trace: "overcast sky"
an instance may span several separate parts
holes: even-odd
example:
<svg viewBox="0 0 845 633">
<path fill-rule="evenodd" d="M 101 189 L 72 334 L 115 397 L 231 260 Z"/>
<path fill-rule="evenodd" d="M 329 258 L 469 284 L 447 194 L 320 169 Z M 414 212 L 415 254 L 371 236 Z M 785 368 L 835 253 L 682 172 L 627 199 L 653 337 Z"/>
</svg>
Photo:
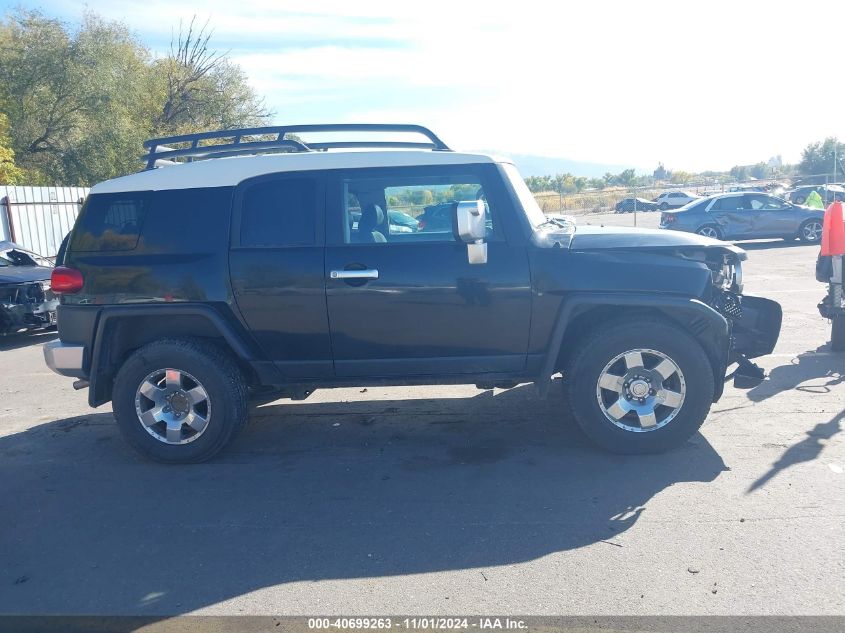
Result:
<svg viewBox="0 0 845 633">
<path fill-rule="evenodd" d="M 273 110 L 276 123 L 337 122 L 405 122 L 427 124 L 454 148 L 492 150 L 634 166 L 650 170 L 661 160 L 669 168 L 696 171 L 757 162 L 781 153 L 785 161 L 796 162 L 805 144 L 831 135 L 845 140 L 845 84 L 843 80 L 845 3 L 808 0 L 796 3 L 730 1 L 687 2 L 515 1 L 510 2 L 318 0 L 88 0 L 87 6 L 101 15 L 126 22 L 153 51 L 165 51 L 174 26 L 195 14 L 213 25 L 215 47 L 229 51 Z M 45 0 L 21 4 L 70 21 L 78 20 L 84 4 L 68 0 Z"/>
</svg>

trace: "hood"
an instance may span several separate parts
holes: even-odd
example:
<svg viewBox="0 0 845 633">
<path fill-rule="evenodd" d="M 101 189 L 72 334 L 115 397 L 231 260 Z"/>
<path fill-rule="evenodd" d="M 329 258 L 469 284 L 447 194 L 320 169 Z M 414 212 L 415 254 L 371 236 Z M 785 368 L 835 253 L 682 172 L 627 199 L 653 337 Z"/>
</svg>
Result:
<svg viewBox="0 0 845 633">
<path fill-rule="evenodd" d="M 747 256 L 745 251 L 729 243 L 691 233 L 673 231 L 619 227 L 606 227 L 577 225 L 569 246 L 570 250 L 576 251 L 644 249 L 652 251 L 703 250 L 721 250 L 732 253 L 738 260 L 745 260 Z"/>
<path fill-rule="evenodd" d="M 0 268 L 0 284 L 12 284 L 33 282 L 40 281 L 49 281 L 52 273 L 52 269 L 47 267 L 35 266 L 4 266 Z"/>
</svg>

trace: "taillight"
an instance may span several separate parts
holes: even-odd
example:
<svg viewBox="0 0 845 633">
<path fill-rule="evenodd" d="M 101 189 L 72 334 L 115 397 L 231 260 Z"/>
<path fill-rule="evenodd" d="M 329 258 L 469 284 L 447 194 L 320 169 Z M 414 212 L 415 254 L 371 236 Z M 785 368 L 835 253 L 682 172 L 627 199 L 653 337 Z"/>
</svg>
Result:
<svg viewBox="0 0 845 633">
<path fill-rule="evenodd" d="M 420 231 L 424 230 L 426 222 L 425 220 L 418 220 L 418 229 L 416 230 Z"/>
<path fill-rule="evenodd" d="M 51 276 L 51 288 L 54 293 L 59 294 L 73 294 L 78 292 L 83 288 L 84 282 L 82 273 L 78 270 L 62 266 L 53 269 Z"/>
<path fill-rule="evenodd" d="M 661 224 L 670 224 L 676 221 L 676 217 L 674 214 L 666 213 L 661 213 Z"/>
</svg>

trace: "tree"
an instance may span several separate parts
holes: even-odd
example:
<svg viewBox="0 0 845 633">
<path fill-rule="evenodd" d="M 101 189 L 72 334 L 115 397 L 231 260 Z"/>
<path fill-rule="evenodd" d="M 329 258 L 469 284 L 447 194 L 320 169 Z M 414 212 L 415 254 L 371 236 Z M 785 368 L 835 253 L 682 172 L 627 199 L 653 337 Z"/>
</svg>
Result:
<svg viewBox="0 0 845 633">
<path fill-rule="evenodd" d="M 249 85 L 246 77 L 239 67 L 229 61 L 226 57 L 210 48 L 210 40 L 212 32 L 208 30 L 208 22 L 200 28 L 196 28 L 196 17 L 193 17 L 185 32 L 181 24 L 177 35 L 171 42 L 169 55 L 154 64 L 155 76 L 160 77 L 162 84 L 158 87 L 163 93 L 163 99 L 154 119 L 154 128 L 157 133 L 174 135 L 200 130 L 258 126 L 269 117 L 268 111 Z"/>
<path fill-rule="evenodd" d="M 15 156 L 14 151 L 11 147 L 11 140 L 9 136 L 9 126 L 8 117 L 0 111 L 0 184 L 5 185 L 14 185 L 19 182 L 23 174 L 22 170 L 15 164 Z"/>
<path fill-rule="evenodd" d="M 759 162 L 751 167 L 750 172 L 752 177 L 759 179 L 763 179 L 768 176 L 769 170 L 767 164 L 763 162 Z"/>
<path fill-rule="evenodd" d="M 626 169 L 619 173 L 617 177 L 616 176 L 616 181 L 623 186 L 630 187 L 634 185 L 636 181 L 636 173 L 634 169 Z"/>
<path fill-rule="evenodd" d="M 143 139 L 186 131 L 250 126 L 264 120 L 268 114 L 238 66 L 210 49 L 207 28 L 195 30 L 193 20 L 185 36 L 181 31 L 168 57 L 156 61 L 123 23 L 106 21 L 89 11 L 76 28 L 36 12 L 21 9 L 0 24 L 0 103 L 9 120 L 11 143 L 18 165 L 25 169 L 29 184 L 88 184 L 138 170 Z"/>
<path fill-rule="evenodd" d="M 845 144 L 838 142 L 838 139 L 834 137 L 828 137 L 823 142 L 809 143 L 802 153 L 802 159 L 798 166 L 798 171 L 803 175 L 822 175 L 831 174 L 834 170 L 834 153 L 841 162 L 845 150 Z M 842 162 L 836 166 L 836 171 L 842 173 Z"/>
<path fill-rule="evenodd" d="M 693 175 L 687 172 L 683 171 L 674 171 L 671 176 L 670 182 L 674 184 L 685 184 L 692 179 Z"/>
<path fill-rule="evenodd" d="M 732 167 L 729 173 L 736 181 L 745 181 L 748 177 L 748 171 L 746 167 L 737 165 L 737 166 Z"/>
</svg>

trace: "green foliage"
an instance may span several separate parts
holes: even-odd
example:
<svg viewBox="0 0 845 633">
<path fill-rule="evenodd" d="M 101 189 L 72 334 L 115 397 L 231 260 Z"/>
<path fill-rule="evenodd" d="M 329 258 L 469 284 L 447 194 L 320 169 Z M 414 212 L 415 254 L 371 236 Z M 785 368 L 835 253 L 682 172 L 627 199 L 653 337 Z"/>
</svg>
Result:
<svg viewBox="0 0 845 633">
<path fill-rule="evenodd" d="M 261 103 L 249 87 L 241 70 L 224 57 L 208 52 L 208 35 L 191 27 L 164 59 L 155 60 L 124 24 L 106 21 L 89 11 L 75 27 L 22 8 L 0 23 L 0 107 L 9 116 L 11 144 L 19 165 L 27 171 L 29 184 L 89 184 L 138 170 L 143 139 L 183 131 L 256 124 L 266 114 Z"/>
<path fill-rule="evenodd" d="M 677 170 L 672 173 L 670 180 L 671 184 L 685 184 L 693 180 L 693 174 L 683 171 Z"/>
<path fill-rule="evenodd" d="M 809 143 L 802 153 L 802 159 L 798 166 L 798 172 L 803 175 L 819 175 L 832 173 L 834 170 L 834 156 L 836 153 L 839 163 L 836 167 L 837 173 L 842 173 L 843 169 L 842 157 L 845 152 L 845 144 L 841 143 L 834 137 L 828 137 L 822 142 Z"/>
<path fill-rule="evenodd" d="M 731 177 L 738 181 L 742 181 L 747 180 L 748 176 L 748 171 L 747 167 L 737 165 L 732 167 L 729 173 Z"/>
<path fill-rule="evenodd" d="M 751 167 L 750 173 L 752 177 L 759 179 L 763 179 L 769 177 L 770 171 L 766 163 L 760 162 Z"/>
<path fill-rule="evenodd" d="M 21 181 L 24 172 L 15 164 L 15 157 L 14 150 L 10 147 L 11 141 L 9 134 L 9 124 L 8 117 L 0 111 L 0 184 L 5 185 L 14 185 Z"/>
</svg>

